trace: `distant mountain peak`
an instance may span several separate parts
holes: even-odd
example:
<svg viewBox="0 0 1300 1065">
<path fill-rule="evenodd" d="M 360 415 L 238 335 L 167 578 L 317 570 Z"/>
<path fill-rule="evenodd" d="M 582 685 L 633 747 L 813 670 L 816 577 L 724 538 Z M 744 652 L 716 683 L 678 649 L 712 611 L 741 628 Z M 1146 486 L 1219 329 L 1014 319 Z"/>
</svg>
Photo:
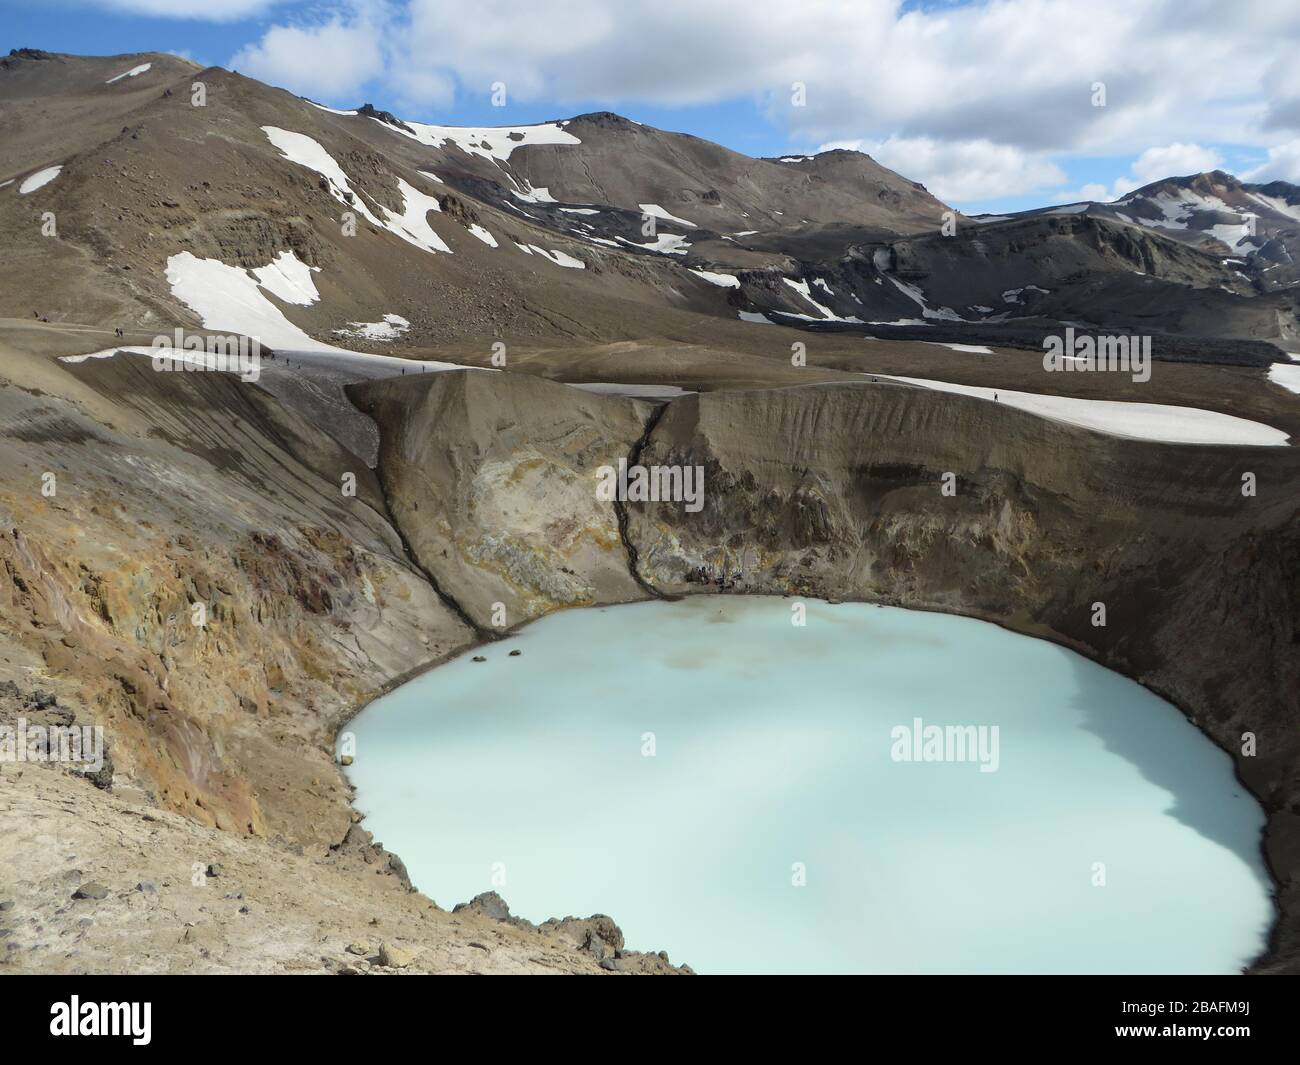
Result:
<svg viewBox="0 0 1300 1065">
<path fill-rule="evenodd" d="M 598 111 L 576 115 L 567 121 L 582 122 L 607 128 L 614 128 L 631 129 L 642 125 L 642 124 L 611 111 Z"/>
</svg>

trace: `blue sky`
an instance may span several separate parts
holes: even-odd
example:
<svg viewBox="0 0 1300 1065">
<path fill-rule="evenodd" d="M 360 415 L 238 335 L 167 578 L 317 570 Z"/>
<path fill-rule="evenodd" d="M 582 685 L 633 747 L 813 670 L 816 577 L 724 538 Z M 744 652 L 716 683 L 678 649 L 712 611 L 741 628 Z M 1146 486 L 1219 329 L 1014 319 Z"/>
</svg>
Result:
<svg viewBox="0 0 1300 1065">
<path fill-rule="evenodd" d="M 517 124 L 608 108 L 655 126 L 695 134 L 751 155 L 783 155 L 842 145 L 863 150 L 968 212 L 1009 210 L 1082 198 L 1110 199 L 1158 177 L 1220 167 L 1251 180 L 1300 180 L 1300 76 L 1292 72 L 1300 34 L 1300 6 L 1242 0 L 1230 7 L 1198 0 L 1095 0 L 1088 4 L 1051 0 L 909 3 L 889 0 L 584 0 L 479 0 L 474 4 L 444 0 L 97 0 L 0 1 L 5 43 L 87 55 L 167 50 L 248 74 L 339 107 L 370 101 L 408 118 L 452 124 Z M 506 85 L 506 107 L 491 106 L 491 85 Z"/>
</svg>

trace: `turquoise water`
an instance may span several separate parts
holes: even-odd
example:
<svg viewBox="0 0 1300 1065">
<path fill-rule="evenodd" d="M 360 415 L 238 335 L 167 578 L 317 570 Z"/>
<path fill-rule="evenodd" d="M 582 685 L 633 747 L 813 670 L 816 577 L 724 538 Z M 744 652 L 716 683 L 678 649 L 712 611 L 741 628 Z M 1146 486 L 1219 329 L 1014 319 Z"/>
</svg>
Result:
<svg viewBox="0 0 1300 1065">
<path fill-rule="evenodd" d="M 1230 760 L 1168 704 L 1136 684 L 1058 646 L 965 618 L 859 604 L 806 603 L 805 625 L 792 625 L 794 599 L 700 595 L 686 600 L 568 611 L 536 622 L 508 640 L 465 654 L 375 701 L 349 726 L 357 750 L 349 772 L 367 828 L 404 859 L 415 885 L 446 907 L 493 888 L 527 919 L 608 912 L 622 926 L 630 949 L 660 949 L 704 972 L 1000 973 L 1005 972 L 1235 972 L 1261 951 L 1272 919 L 1269 882 L 1258 851 L 1264 813 L 1233 777 Z M 967 747 L 932 742 L 926 759 L 926 728 L 971 725 Z"/>
</svg>

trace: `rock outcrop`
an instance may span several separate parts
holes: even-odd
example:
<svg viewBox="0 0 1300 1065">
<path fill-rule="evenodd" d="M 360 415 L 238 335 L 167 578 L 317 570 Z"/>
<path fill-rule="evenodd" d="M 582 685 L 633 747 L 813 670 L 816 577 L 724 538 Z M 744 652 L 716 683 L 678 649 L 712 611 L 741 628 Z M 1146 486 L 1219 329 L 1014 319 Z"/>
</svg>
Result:
<svg viewBox="0 0 1300 1065">
<path fill-rule="evenodd" d="M 518 374 L 464 371 L 351 385 L 350 394 L 382 426 L 379 471 L 397 527 L 402 530 L 414 557 L 437 585 L 483 631 L 501 631 L 563 607 L 627 601 L 646 597 L 629 573 L 615 503 L 596 498 L 597 470 L 626 458 L 642 434 L 651 406 L 634 400 L 594 394 Z"/>
</svg>

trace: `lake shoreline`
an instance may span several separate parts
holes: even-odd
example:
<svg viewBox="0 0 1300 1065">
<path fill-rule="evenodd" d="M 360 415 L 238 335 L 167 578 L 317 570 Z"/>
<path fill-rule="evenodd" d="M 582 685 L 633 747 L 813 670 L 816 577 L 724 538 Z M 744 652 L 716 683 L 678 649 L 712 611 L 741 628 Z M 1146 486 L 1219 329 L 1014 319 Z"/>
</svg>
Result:
<svg viewBox="0 0 1300 1065">
<path fill-rule="evenodd" d="M 774 596 L 769 593 L 737 591 L 721 593 L 706 593 L 686 596 L 691 599 L 706 599 L 716 594 L 727 594 L 742 598 L 780 598 L 790 601 L 804 601 L 831 609 L 843 603 L 880 607 L 900 607 L 911 612 L 944 615 L 988 623 L 1007 633 L 1042 640 L 1075 653 L 1106 672 L 1117 674 L 1140 685 L 1147 692 L 1174 707 L 1181 719 L 1195 726 L 1198 733 L 1212 742 L 1215 750 L 1223 750 L 1222 746 L 1181 706 L 1156 686 L 1098 660 L 1088 649 L 1054 632 L 1038 631 L 1041 627 L 1016 620 L 982 617 L 973 612 L 955 610 L 946 604 L 923 606 L 911 603 L 904 607 L 900 604 L 862 598 L 827 600 L 811 596 Z M 381 693 L 357 708 L 338 728 L 335 738 L 356 715 L 375 701 L 414 679 L 472 650 L 481 649 L 518 634 L 532 622 L 526 622 L 511 627 L 496 639 L 471 641 L 434 660 L 419 665 L 388 684 Z M 1267 934 L 1260 950 L 1243 969 L 1250 972 L 1272 950 L 1278 920 L 1277 875 L 1268 862 L 1264 844 L 1267 828 L 1267 823 L 1251 847 L 1267 878 L 1270 917 Z M 1230 757 L 1232 778 L 1267 815 L 1268 811 L 1241 777 L 1234 759 Z M 599 609 L 626 604 L 621 603 L 600 603 L 572 610 Z M 561 610 L 543 616 L 552 619 L 571 610 Z M 353 789 L 354 802 L 356 783 L 349 772 L 348 780 Z M 652 602 L 648 598 L 630 603 Z"/>
</svg>

